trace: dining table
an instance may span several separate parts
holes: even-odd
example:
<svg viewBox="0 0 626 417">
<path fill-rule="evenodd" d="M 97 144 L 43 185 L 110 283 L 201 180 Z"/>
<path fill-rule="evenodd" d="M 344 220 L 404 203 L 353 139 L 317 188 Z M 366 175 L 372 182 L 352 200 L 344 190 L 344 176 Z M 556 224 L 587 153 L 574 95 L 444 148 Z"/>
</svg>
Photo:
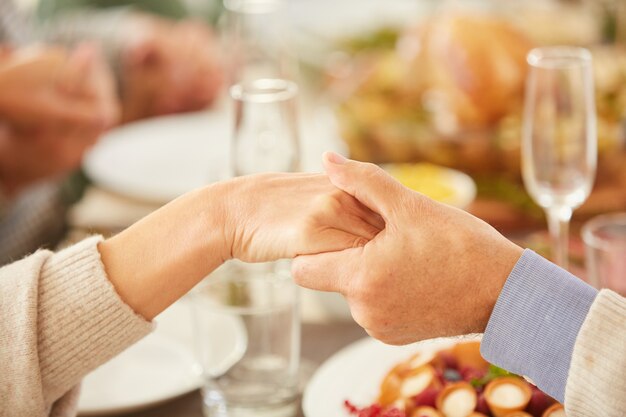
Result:
<svg viewBox="0 0 626 417">
<path fill-rule="evenodd" d="M 311 290 L 302 289 L 300 296 L 301 306 L 301 342 L 300 401 L 307 382 L 324 362 L 343 348 L 360 339 L 368 337 L 367 333 L 352 319 L 345 303 L 338 297 L 323 297 Z M 69 231 L 62 246 L 76 242 L 95 232 L 106 236 L 112 235 L 157 209 L 160 205 L 136 199 L 107 190 L 95 184 L 90 184 L 86 190 L 81 200 L 74 204 L 68 214 Z M 144 417 L 203 417 L 201 391 L 197 389 L 176 398 L 169 399 L 157 404 L 142 406 L 140 410 L 128 413 L 98 414 L 99 416 Z M 299 404 L 297 417 L 305 417 L 302 408 Z"/>
<path fill-rule="evenodd" d="M 303 378 L 310 378 L 317 367 L 339 350 L 355 341 L 367 336 L 364 330 L 353 321 L 345 320 L 337 320 L 320 323 L 303 323 L 302 328 L 301 349 L 302 369 L 305 374 Z M 202 417 L 202 399 L 199 389 L 180 397 L 142 411 L 121 415 L 121 417 Z M 302 409 L 299 405 L 297 417 L 305 417 Z"/>
</svg>

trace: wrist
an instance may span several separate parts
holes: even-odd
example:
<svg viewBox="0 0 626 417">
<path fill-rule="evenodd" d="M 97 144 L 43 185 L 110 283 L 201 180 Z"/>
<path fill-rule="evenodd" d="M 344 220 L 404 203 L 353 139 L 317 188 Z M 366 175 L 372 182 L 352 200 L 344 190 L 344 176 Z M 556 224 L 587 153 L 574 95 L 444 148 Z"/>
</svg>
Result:
<svg viewBox="0 0 626 417">
<path fill-rule="evenodd" d="M 251 192 L 251 190 L 242 190 L 242 184 L 246 184 L 242 180 L 237 178 L 232 180 L 220 182 L 212 185 L 206 188 L 208 194 L 206 198 L 212 201 L 214 205 L 214 209 L 218 214 L 215 221 L 218 222 L 211 227 L 219 228 L 221 237 L 220 255 L 224 262 L 236 258 L 238 242 L 241 240 L 239 235 L 241 230 L 246 230 L 242 224 L 245 220 L 245 216 L 241 212 L 243 207 L 241 195 Z"/>
<path fill-rule="evenodd" d="M 196 200 L 190 205 L 197 208 L 197 217 L 202 223 L 201 228 L 196 224 L 190 225 L 198 231 L 202 230 L 204 251 L 215 254 L 221 264 L 233 258 L 232 254 L 233 236 L 232 218 L 235 209 L 231 203 L 232 187 L 222 181 L 203 188 L 194 193 L 193 198 Z"/>
<path fill-rule="evenodd" d="M 477 331 L 481 333 L 484 332 L 503 288 L 507 280 L 521 256 L 523 252 L 522 248 L 503 237 L 494 250 L 489 252 L 491 255 L 487 261 L 491 266 L 487 269 L 488 273 L 483 277 L 488 285 L 483 285 L 484 289 L 481 299 L 482 310 L 482 314 L 477 315 Z"/>
<path fill-rule="evenodd" d="M 109 279 L 123 300 L 139 314 L 150 320 L 186 293 L 201 280 L 227 260 L 228 246 L 224 233 L 222 204 L 219 186 L 210 186 L 189 193 L 173 201 L 135 224 L 124 231 L 99 245 L 99 249 Z"/>
<path fill-rule="evenodd" d="M 232 257 L 231 252 L 232 241 L 229 224 L 229 212 L 227 208 L 230 191 L 223 183 L 216 183 L 191 192 L 168 204 L 169 211 L 163 213 L 163 222 L 175 224 L 176 235 L 174 239 L 186 242 L 188 246 L 184 256 L 202 265 L 207 263 L 201 267 L 208 270 L 205 275 Z"/>
</svg>

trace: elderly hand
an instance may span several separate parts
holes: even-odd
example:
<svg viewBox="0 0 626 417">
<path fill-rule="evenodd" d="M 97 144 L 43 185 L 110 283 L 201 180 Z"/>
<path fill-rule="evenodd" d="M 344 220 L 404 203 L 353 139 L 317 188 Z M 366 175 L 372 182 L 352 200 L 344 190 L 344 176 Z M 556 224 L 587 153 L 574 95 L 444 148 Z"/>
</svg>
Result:
<svg viewBox="0 0 626 417">
<path fill-rule="evenodd" d="M 96 46 L 83 44 L 71 52 L 58 48 L 32 48 L 4 53 L 0 58 L 0 145 L 0 179 L 9 194 L 15 192 L 20 188 L 41 178 L 63 174 L 78 167 L 84 152 L 94 143 L 104 130 L 116 123 L 119 113 L 112 76 Z"/>
<path fill-rule="evenodd" d="M 157 115 L 197 110 L 204 108 L 214 101 L 222 84 L 222 74 L 217 41 L 209 27 L 199 22 L 185 21 L 176 23 L 152 17 L 138 16 L 134 18 L 134 32 L 123 54 L 122 71 L 122 88 L 123 116 L 126 121 Z"/>
<path fill-rule="evenodd" d="M 312 289 L 341 292 L 348 301 L 353 317 L 371 336 L 391 344 L 404 344 L 432 337 L 458 335 L 483 331 L 505 280 L 522 253 L 522 249 L 510 242 L 489 225 L 465 212 L 433 201 L 404 187 L 376 166 L 348 160 L 332 153 L 325 156 L 325 167 L 332 183 L 353 196 L 372 210 L 380 214 L 385 222 L 385 229 L 364 246 L 337 252 L 297 257 L 293 265 L 293 275 L 298 284 Z"/>
</svg>

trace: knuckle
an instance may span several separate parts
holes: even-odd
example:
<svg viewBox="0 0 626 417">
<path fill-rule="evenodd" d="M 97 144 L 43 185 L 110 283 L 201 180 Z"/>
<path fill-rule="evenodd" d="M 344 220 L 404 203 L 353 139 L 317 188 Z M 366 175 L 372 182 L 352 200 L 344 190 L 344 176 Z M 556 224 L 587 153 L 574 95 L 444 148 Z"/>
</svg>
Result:
<svg viewBox="0 0 626 417">
<path fill-rule="evenodd" d="M 366 172 L 371 175 L 376 175 L 382 172 L 382 168 L 375 164 L 370 162 L 364 162 L 366 163 L 362 163 L 362 170 Z"/>
<path fill-rule="evenodd" d="M 362 237 L 357 237 L 355 238 L 354 238 L 352 243 L 351 248 L 357 248 L 365 246 L 368 242 L 368 240 Z"/>
<path fill-rule="evenodd" d="M 382 173 L 383 172 L 381 168 L 376 165 L 372 163 L 365 163 L 364 166 L 362 173 L 363 177 L 367 180 L 374 180 L 380 177 Z"/>
<path fill-rule="evenodd" d="M 375 322 L 373 321 L 368 313 L 363 314 L 357 313 L 356 314 L 353 310 L 352 314 L 354 321 L 371 335 L 370 331 L 371 332 L 376 332 Z"/>
</svg>

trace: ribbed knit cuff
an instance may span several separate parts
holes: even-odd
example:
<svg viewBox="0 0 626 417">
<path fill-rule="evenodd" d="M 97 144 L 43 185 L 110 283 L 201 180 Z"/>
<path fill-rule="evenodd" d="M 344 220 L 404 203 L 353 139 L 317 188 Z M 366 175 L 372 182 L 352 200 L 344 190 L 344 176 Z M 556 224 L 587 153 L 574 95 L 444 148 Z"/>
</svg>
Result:
<svg viewBox="0 0 626 417">
<path fill-rule="evenodd" d="M 512 372 L 528 376 L 544 391 L 559 401 L 563 401 L 565 388 L 573 349 L 578 333 L 597 294 L 595 289 L 573 275 L 529 250 L 525 250 L 523 254 L 508 277 L 494 308 L 481 343 L 481 353 L 485 359 Z"/>
<path fill-rule="evenodd" d="M 47 396 L 46 403 L 52 403 L 78 383 L 83 376 L 116 355 L 151 331 L 152 325 L 134 312 L 131 308 L 122 301 L 107 278 L 97 246 L 102 237 L 92 237 L 50 257 L 43 266 L 40 281 L 38 309 L 38 348 L 43 388 Z"/>
<path fill-rule="evenodd" d="M 580 330 L 574 349 L 565 395 L 565 404 L 568 417 L 603 416 L 612 417 L 626 416 L 626 299 L 609 290 L 601 290 Z"/>
</svg>

